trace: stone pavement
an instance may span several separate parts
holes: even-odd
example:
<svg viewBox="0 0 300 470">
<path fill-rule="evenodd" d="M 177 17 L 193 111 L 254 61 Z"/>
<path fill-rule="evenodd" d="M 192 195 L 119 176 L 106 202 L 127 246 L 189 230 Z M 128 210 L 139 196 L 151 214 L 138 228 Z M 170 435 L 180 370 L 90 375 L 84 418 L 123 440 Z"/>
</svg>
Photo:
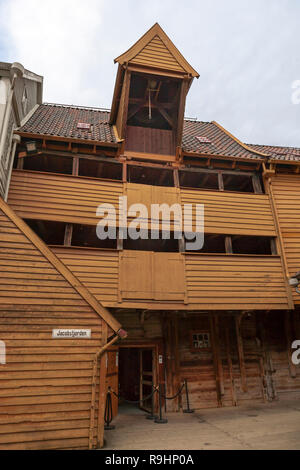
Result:
<svg viewBox="0 0 300 470">
<path fill-rule="evenodd" d="M 173 413 L 167 413 L 168 424 L 156 424 L 152 421 L 145 419 L 145 413 L 129 407 L 122 411 L 114 420 L 115 430 L 105 431 L 105 450 L 187 450 L 232 449 L 236 450 L 259 449 L 289 449 L 300 450 L 300 401 L 294 400 L 242 406 L 234 408 L 224 408 L 199 410 L 193 414 Z"/>
</svg>

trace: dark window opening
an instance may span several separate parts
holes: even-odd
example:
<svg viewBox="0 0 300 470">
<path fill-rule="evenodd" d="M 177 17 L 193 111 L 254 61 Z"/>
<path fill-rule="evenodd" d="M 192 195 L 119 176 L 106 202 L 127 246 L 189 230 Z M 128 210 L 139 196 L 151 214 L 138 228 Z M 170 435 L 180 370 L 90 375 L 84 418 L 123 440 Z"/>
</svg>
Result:
<svg viewBox="0 0 300 470">
<path fill-rule="evenodd" d="M 83 225 L 77 224 L 73 224 L 73 230 L 71 244 L 72 246 L 83 247 L 88 247 L 106 249 L 117 249 L 117 239 L 110 239 L 108 238 L 104 240 L 99 239 L 96 232 L 96 226 Z"/>
<path fill-rule="evenodd" d="M 269 255 L 276 254 L 276 246 L 273 238 L 269 237 L 249 236 L 232 236 L 232 245 L 233 253 L 242 254 L 256 254 Z"/>
<path fill-rule="evenodd" d="M 170 239 L 163 239 L 163 233 L 160 231 L 158 235 L 159 239 L 151 239 L 151 231 L 142 230 L 142 236 L 149 238 L 145 239 L 140 238 L 136 240 L 129 238 L 123 240 L 123 249 L 126 250 L 151 251 L 156 252 L 179 252 L 179 240 L 175 238 L 174 232 L 170 232 Z"/>
<path fill-rule="evenodd" d="M 179 183 L 181 187 L 199 188 L 206 189 L 219 190 L 218 173 L 208 172 L 198 172 L 179 170 Z"/>
<path fill-rule="evenodd" d="M 132 74 L 130 86 L 127 124 L 131 126 L 135 126 L 169 130 L 173 129 L 176 123 L 179 101 L 181 81 L 179 80 L 158 76 L 145 76 L 138 74 Z"/>
<path fill-rule="evenodd" d="M 165 186 L 170 187 L 174 186 L 174 175 L 173 170 L 166 169 L 141 166 L 128 165 L 127 168 L 128 182 L 133 183 L 143 184 L 157 186 Z"/>
<path fill-rule="evenodd" d="M 251 192 L 253 193 L 254 191 L 252 180 L 252 175 L 246 176 L 248 175 L 223 174 L 223 180 L 224 190 L 227 191 Z"/>
<path fill-rule="evenodd" d="M 23 168 L 26 170 L 30 170 L 44 172 L 57 173 L 68 174 L 72 174 L 73 159 L 66 157 L 51 156 L 45 155 L 36 155 L 34 156 L 30 156 L 24 157 L 24 161 Z"/>
<path fill-rule="evenodd" d="M 108 179 L 117 180 L 122 180 L 122 164 L 118 163 L 97 161 L 97 160 L 79 158 L 79 168 L 78 175 L 88 177 Z"/>
<path fill-rule="evenodd" d="M 25 221 L 34 232 L 48 245 L 64 245 L 64 241 L 65 231 L 66 224 L 61 222 L 47 221 L 39 220 L 25 219 Z"/>
<path fill-rule="evenodd" d="M 226 253 L 225 242 L 225 235 L 211 234 L 204 234 L 204 244 L 201 250 L 188 250 L 191 251 L 202 253 Z M 193 240 L 184 240 L 187 242 L 192 243 L 195 241 Z"/>
</svg>

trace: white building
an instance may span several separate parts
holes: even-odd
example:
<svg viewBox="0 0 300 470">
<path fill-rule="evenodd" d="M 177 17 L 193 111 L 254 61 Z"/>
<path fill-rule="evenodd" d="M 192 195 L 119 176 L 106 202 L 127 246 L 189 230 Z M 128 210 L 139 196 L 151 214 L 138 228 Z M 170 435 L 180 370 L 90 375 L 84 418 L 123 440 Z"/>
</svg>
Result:
<svg viewBox="0 0 300 470">
<path fill-rule="evenodd" d="M 42 103 L 43 77 L 26 70 L 20 63 L 8 63 L 0 62 L 0 196 L 6 200 L 11 172 L 13 163 L 16 144 L 19 138 L 14 132 L 15 129 L 24 124 L 34 111 L 38 105 Z"/>
</svg>

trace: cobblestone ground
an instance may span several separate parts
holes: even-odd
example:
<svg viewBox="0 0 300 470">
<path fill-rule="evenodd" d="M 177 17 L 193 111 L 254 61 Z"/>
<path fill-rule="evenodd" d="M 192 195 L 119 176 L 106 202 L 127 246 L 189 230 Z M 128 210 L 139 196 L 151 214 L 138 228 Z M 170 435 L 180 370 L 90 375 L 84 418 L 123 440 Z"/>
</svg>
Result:
<svg viewBox="0 0 300 470">
<path fill-rule="evenodd" d="M 167 413 L 168 424 L 156 424 L 152 421 L 145 419 L 145 412 L 128 408 L 122 411 L 113 422 L 116 426 L 115 430 L 105 431 L 105 450 L 175 450 L 242 449 L 289 449 L 300 450 L 300 400 L 296 401 L 285 401 L 266 404 L 251 405 L 234 408 L 210 409 L 197 411 L 193 414 L 173 413 Z"/>
</svg>

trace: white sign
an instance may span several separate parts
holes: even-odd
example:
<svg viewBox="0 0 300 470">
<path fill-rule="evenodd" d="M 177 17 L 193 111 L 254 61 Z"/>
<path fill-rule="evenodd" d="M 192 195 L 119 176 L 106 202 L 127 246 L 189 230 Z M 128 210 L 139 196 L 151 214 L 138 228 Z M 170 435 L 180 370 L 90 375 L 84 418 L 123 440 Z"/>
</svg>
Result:
<svg viewBox="0 0 300 470">
<path fill-rule="evenodd" d="M 163 364 L 163 356 L 161 355 L 159 355 L 159 364 Z"/>
<path fill-rule="evenodd" d="M 87 338 L 91 338 L 91 329 L 53 329 L 52 332 L 52 338 L 66 339 L 70 338 L 75 339 L 73 338 L 80 339 Z"/>
</svg>

